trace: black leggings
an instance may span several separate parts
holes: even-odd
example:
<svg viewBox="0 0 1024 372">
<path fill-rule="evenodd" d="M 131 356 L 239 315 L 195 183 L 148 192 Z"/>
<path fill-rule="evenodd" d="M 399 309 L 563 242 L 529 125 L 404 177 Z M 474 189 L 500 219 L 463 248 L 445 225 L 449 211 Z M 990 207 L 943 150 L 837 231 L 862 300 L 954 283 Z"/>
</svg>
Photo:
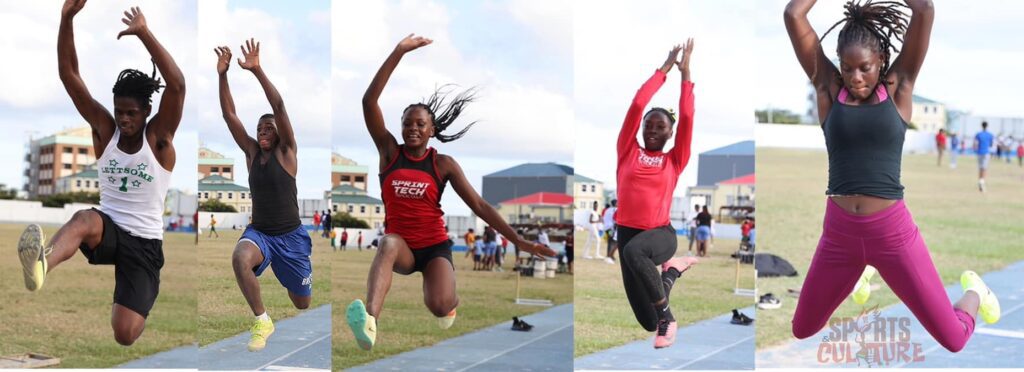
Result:
<svg viewBox="0 0 1024 372">
<path fill-rule="evenodd" d="M 657 326 L 658 318 L 654 303 L 664 298 L 668 300 L 661 273 L 660 265 L 672 258 L 677 250 L 677 243 L 675 231 L 670 225 L 660 227 L 648 230 L 641 230 L 622 226 L 618 226 L 618 239 L 620 255 L 620 263 L 625 291 L 629 302 L 637 320 L 646 331 L 654 331 Z"/>
</svg>

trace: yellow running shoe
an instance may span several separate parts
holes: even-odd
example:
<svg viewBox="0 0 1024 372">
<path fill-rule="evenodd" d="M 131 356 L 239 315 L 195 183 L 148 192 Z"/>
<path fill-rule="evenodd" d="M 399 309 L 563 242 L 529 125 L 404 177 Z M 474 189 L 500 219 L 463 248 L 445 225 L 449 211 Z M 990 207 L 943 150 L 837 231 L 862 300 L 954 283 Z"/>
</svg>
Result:
<svg viewBox="0 0 1024 372">
<path fill-rule="evenodd" d="M 862 305 L 868 301 L 871 292 L 870 283 L 870 279 L 874 276 L 877 271 L 873 266 L 868 265 L 865 268 L 856 285 L 851 295 L 855 303 Z"/>
<path fill-rule="evenodd" d="M 18 253 L 23 269 L 25 287 L 30 291 L 36 291 L 40 289 L 44 283 L 47 267 L 46 254 L 49 254 L 44 249 L 44 238 L 42 230 L 40 226 L 36 224 L 30 224 L 24 231 L 20 238 L 18 246 Z"/>
<path fill-rule="evenodd" d="M 450 313 L 445 316 L 441 317 L 437 317 L 439 327 L 443 330 L 449 329 L 453 324 L 455 320 L 456 316 L 456 309 L 452 309 Z"/>
<path fill-rule="evenodd" d="M 274 331 L 275 329 L 272 321 L 269 317 L 265 320 L 257 319 L 250 330 L 251 336 L 250 341 L 248 344 L 248 350 L 251 352 L 259 351 L 265 348 L 267 340 Z"/>
<path fill-rule="evenodd" d="M 968 269 L 961 274 L 961 283 L 964 293 L 970 290 L 976 292 L 980 298 L 980 303 L 978 311 L 979 315 L 986 323 L 991 324 L 996 322 L 1000 319 L 1001 313 L 999 302 L 997 297 L 987 286 L 977 273 Z"/>
<path fill-rule="evenodd" d="M 346 313 L 346 319 L 349 326 L 353 333 L 360 348 L 369 351 L 374 346 L 377 333 L 377 323 L 375 318 L 367 312 L 364 303 L 360 300 L 356 298 L 348 307 Z"/>
</svg>

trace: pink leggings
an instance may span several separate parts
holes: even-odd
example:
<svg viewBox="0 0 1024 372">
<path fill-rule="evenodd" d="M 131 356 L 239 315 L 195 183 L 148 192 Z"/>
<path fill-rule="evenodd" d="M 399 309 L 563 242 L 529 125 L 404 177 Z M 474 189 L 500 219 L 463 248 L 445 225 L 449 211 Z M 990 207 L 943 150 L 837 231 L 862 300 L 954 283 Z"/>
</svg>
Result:
<svg viewBox="0 0 1024 372">
<path fill-rule="evenodd" d="M 792 323 L 792 334 L 800 340 L 812 336 L 823 328 L 835 310 L 852 291 L 866 265 L 873 265 L 891 289 L 908 307 L 925 329 L 944 347 L 952 352 L 960 351 L 973 333 L 975 321 L 971 315 L 952 306 L 920 233 L 902 199 L 873 215 L 863 216 L 851 214 L 829 199 L 826 208 L 823 232 L 804 281 Z"/>
</svg>

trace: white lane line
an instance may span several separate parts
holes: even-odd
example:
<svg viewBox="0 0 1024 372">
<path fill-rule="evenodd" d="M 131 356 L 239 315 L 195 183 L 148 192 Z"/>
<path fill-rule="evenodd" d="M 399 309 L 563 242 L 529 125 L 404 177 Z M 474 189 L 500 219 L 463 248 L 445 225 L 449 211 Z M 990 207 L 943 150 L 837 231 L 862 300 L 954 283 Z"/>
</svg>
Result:
<svg viewBox="0 0 1024 372">
<path fill-rule="evenodd" d="M 263 370 L 270 371 L 301 371 L 306 372 L 304 371 L 319 372 L 330 372 L 330 369 L 306 368 L 300 367 L 282 366 L 278 366 L 269 366 Z"/>
<path fill-rule="evenodd" d="M 492 360 L 528 345 L 564 329 L 572 326 L 572 322 L 568 324 L 560 327 L 532 340 L 527 341 L 520 344 L 514 347 L 494 355 L 490 357 L 479 361 L 464 368 L 458 370 L 455 372 L 462 372 Z"/>
<path fill-rule="evenodd" d="M 984 328 L 980 328 L 975 331 L 976 334 L 983 334 L 993 336 L 1004 337 L 1011 338 L 1024 339 L 1024 332 L 1018 331 L 1003 330 L 999 329 Z"/>
<path fill-rule="evenodd" d="M 720 348 L 712 352 L 679 366 L 671 369 L 679 370 L 717 354 L 742 343 L 752 339 L 756 336 L 747 337 Z"/>
<path fill-rule="evenodd" d="M 300 351 L 305 349 L 310 346 L 322 340 L 331 336 L 331 333 L 327 333 L 327 334 L 316 339 L 310 342 L 305 345 L 294 350 L 280 357 L 275 359 L 264 365 L 255 369 L 257 370 L 261 370 L 270 366 L 277 362 L 278 362 Z"/>
</svg>

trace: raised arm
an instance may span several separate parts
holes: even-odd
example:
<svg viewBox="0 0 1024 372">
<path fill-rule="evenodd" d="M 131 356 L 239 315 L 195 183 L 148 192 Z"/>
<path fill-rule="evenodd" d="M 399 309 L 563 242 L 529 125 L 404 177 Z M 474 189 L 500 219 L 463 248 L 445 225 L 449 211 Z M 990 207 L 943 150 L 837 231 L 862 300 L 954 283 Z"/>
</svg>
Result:
<svg viewBox="0 0 1024 372">
<path fill-rule="evenodd" d="M 222 115 L 235 142 L 246 155 L 247 159 L 251 161 L 257 153 L 259 149 L 257 141 L 248 135 L 241 121 L 237 116 L 235 106 L 228 82 L 227 75 L 230 65 L 232 54 L 229 48 L 225 46 L 221 46 L 214 49 L 218 57 L 217 70 L 219 77 L 219 97 Z"/>
<path fill-rule="evenodd" d="M 148 126 L 148 132 L 156 136 L 159 141 L 171 141 L 181 121 L 185 94 L 185 82 L 181 70 L 170 55 L 153 35 L 147 25 L 145 17 L 138 7 L 134 7 L 125 12 L 122 20 L 128 27 L 119 33 L 117 38 L 128 35 L 136 35 L 147 50 L 160 73 L 166 85 L 162 94 L 158 111 Z"/>
<path fill-rule="evenodd" d="M 74 42 L 73 23 L 73 18 L 85 5 L 86 0 L 66 0 L 62 8 L 61 19 L 58 32 L 57 48 L 59 76 L 67 92 L 71 98 L 78 112 L 92 128 L 94 146 L 96 154 L 102 153 L 107 144 L 112 137 L 115 130 L 115 125 L 113 117 L 107 109 L 92 97 L 79 73 L 77 54 Z"/>
<path fill-rule="evenodd" d="M 617 147 L 620 158 L 632 146 L 636 144 L 636 136 L 640 128 L 643 117 L 644 110 L 653 96 L 660 88 L 664 82 L 667 74 L 675 64 L 679 53 L 682 47 L 677 44 L 669 53 L 668 57 L 663 64 L 638 90 L 628 110 L 618 137 Z"/>
<path fill-rule="evenodd" d="M 931 0 L 904 0 L 912 13 L 900 54 L 894 61 L 890 70 L 896 77 L 899 82 L 898 90 L 904 87 L 912 88 L 927 53 L 934 17 L 934 7 Z"/>
<path fill-rule="evenodd" d="M 472 211 L 489 225 L 493 227 L 510 241 L 522 250 L 537 255 L 553 257 L 557 254 L 550 248 L 542 245 L 527 241 L 521 236 L 500 216 L 496 210 L 480 197 L 478 193 L 473 189 L 457 162 L 449 156 L 438 155 L 437 161 L 439 168 L 448 179 L 456 192 Z"/>
<path fill-rule="evenodd" d="M 817 0 L 791 0 L 786 7 L 784 14 L 785 25 L 790 39 L 800 65 L 819 93 L 832 91 L 833 86 L 838 87 L 839 83 L 838 77 L 839 73 L 837 69 L 823 52 L 818 36 L 806 16 Z M 819 107 L 823 98 L 831 102 L 831 94 L 819 94 Z M 826 114 L 828 110 L 823 110 L 820 115 Z"/>
<path fill-rule="evenodd" d="M 396 68 L 404 54 L 421 47 L 431 44 L 433 40 L 411 34 L 400 41 L 375 74 L 363 97 L 362 101 L 364 120 L 371 137 L 378 150 L 381 160 L 380 164 L 383 167 L 391 161 L 390 157 L 397 151 L 398 143 L 394 136 L 387 130 L 381 109 L 378 102 L 381 94 L 391 75 Z"/>
<path fill-rule="evenodd" d="M 692 54 L 694 42 L 690 37 L 685 45 L 681 59 L 677 65 L 682 75 L 681 91 L 679 102 L 679 115 L 674 146 L 672 151 L 674 159 L 678 165 L 678 169 L 681 170 L 685 167 L 691 154 L 691 149 L 693 122 L 695 109 L 694 110 L 693 84 L 690 78 L 690 58 Z"/>
<path fill-rule="evenodd" d="M 297 149 L 294 131 L 292 126 L 282 98 L 276 87 L 272 84 L 262 69 L 259 58 L 260 44 L 253 39 L 249 39 L 241 47 L 242 53 L 245 58 L 244 62 L 240 57 L 238 60 L 239 65 L 244 69 L 251 71 L 259 82 L 272 109 L 279 139 L 282 150 L 294 154 Z"/>
</svg>

